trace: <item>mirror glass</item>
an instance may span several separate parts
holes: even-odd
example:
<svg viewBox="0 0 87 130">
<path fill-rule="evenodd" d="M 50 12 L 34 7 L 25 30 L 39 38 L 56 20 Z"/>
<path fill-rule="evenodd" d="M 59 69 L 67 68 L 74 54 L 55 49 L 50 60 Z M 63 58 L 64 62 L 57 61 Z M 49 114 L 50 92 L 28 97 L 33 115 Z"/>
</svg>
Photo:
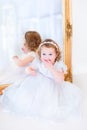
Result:
<svg viewBox="0 0 87 130">
<path fill-rule="evenodd" d="M 34 30 L 38 31 L 41 35 L 43 40 L 46 38 L 50 38 L 54 39 L 60 46 L 62 50 L 63 48 L 63 17 L 62 6 L 63 4 L 61 0 L 0 0 L 0 49 L 0 61 L 2 61 L 0 64 L 0 69 L 4 68 L 4 66 L 8 65 L 11 57 L 15 54 L 17 54 L 16 55 L 21 53 L 21 45 L 23 44 L 24 36 L 25 32 L 30 30 Z"/>
</svg>

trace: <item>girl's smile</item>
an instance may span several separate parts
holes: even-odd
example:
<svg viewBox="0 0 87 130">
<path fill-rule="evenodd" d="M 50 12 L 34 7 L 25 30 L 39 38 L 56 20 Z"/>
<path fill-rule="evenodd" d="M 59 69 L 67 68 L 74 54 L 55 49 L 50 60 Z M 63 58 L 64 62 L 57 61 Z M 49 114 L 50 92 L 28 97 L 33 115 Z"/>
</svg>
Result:
<svg viewBox="0 0 87 130">
<path fill-rule="evenodd" d="M 55 49 L 51 47 L 49 48 L 48 48 L 44 46 L 44 47 L 41 48 L 41 61 L 43 62 L 47 62 L 53 64 L 54 64 L 56 58 L 56 54 Z"/>
</svg>

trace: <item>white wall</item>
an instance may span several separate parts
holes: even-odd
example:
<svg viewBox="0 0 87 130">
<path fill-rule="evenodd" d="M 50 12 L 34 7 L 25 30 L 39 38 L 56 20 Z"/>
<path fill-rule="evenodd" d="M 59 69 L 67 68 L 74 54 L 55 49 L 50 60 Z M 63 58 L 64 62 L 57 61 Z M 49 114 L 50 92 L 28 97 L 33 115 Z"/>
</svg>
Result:
<svg viewBox="0 0 87 130">
<path fill-rule="evenodd" d="M 72 63 L 73 75 L 77 75 L 87 73 L 87 1 L 85 0 L 72 0 L 72 19 L 73 31 L 72 46 Z"/>
</svg>

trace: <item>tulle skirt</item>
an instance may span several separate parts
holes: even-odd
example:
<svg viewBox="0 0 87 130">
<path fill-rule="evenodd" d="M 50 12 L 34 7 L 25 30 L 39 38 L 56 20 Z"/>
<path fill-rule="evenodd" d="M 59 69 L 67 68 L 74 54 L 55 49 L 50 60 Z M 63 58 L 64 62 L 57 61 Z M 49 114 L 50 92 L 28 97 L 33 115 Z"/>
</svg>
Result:
<svg viewBox="0 0 87 130">
<path fill-rule="evenodd" d="M 7 88 L 1 98 L 1 101 L 5 108 L 9 110 L 11 112 L 25 116 L 30 116 L 41 117 L 43 118 L 56 120 L 59 119 L 64 119 L 68 117 L 78 110 L 81 102 L 81 98 L 82 94 L 80 89 L 78 87 L 71 83 L 65 81 L 61 84 L 59 84 L 52 79 L 49 78 L 39 73 L 35 76 L 29 76 L 24 80 L 21 82 L 17 82 Z"/>
<path fill-rule="evenodd" d="M 7 68 L 6 72 L 3 73 L 0 77 L 0 84 L 10 84 L 15 82 L 18 81 L 23 82 L 21 81 L 25 79 L 23 78 L 27 77 L 27 74 L 25 72 L 25 67 L 20 67 L 16 66 L 12 67 L 13 66 L 8 66 L 8 70 Z"/>
</svg>

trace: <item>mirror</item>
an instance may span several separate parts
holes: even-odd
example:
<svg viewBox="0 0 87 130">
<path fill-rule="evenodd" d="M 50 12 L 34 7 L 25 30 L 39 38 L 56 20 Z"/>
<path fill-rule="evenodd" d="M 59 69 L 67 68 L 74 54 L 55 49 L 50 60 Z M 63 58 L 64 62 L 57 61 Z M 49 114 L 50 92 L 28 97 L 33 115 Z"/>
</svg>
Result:
<svg viewBox="0 0 87 130">
<path fill-rule="evenodd" d="M 47 38 L 51 38 L 55 40 L 60 46 L 63 53 L 63 59 L 66 64 L 68 67 L 68 72 L 66 76 L 65 74 L 65 80 L 67 80 L 72 81 L 71 66 L 71 34 L 72 30 L 70 20 L 70 1 L 68 0 L 63 0 L 65 1 L 59 0 L 41 0 L 43 1 L 37 0 L 28 1 L 22 0 L 0 0 L 0 40 L 1 46 L 0 57 L 0 61 L 2 61 L 2 63 L 0 63 L 0 70 L 8 65 L 10 61 L 10 57 L 15 54 L 20 54 L 21 52 L 20 48 L 22 43 L 23 43 L 24 33 L 29 30 L 35 30 L 39 32 L 41 34 L 42 38 L 43 39 Z"/>
</svg>

